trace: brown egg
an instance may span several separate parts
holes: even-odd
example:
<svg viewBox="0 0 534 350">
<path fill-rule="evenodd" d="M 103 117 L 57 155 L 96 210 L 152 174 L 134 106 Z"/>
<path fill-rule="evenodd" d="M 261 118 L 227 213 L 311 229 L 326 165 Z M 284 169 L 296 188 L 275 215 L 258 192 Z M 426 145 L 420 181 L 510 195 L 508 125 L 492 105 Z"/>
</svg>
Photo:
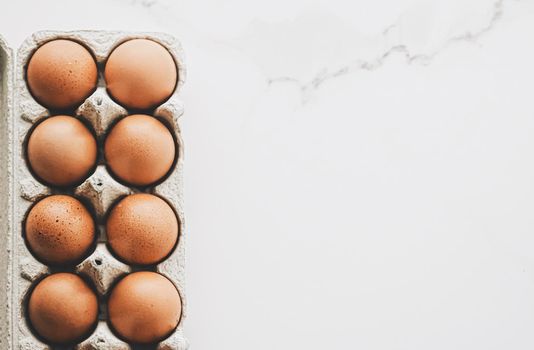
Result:
<svg viewBox="0 0 534 350">
<path fill-rule="evenodd" d="M 33 206 L 28 215 L 25 226 L 26 241 L 31 251 L 35 254 L 37 258 L 46 263 L 55 265 L 62 264 L 72 264 L 80 262 L 91 246 L 95 237 L 95 226 L 92 216 L 81 202 L 74 198 L 66 195 L 53 195 L 43 199 Z"/>
<path fill-rule="evenodd" d="M 128 196 L 121 200 L 111 211 L 106 224 L 108 242 L 114 253 L 129 264 L 142 265 L 148 265 L 157 263 L 164 259 L 173 249 L 178 239 L 178 223 L 175 213 L 165 201 L 154 195 L 142 193 Z"/>
<path fill-rule="evenodd" d="M 161 45 L 151 40 L 143 39 L 134 39 L 126 42 L 115 48 L 108 58 L 105 68 L 105 78 L 108 90 L 111 96 L 119 103 L 130 109 L 140 109 L 144 110 L 152 108 L 160 104 L 170 97 L 174 90 L 177 82 L 177 70 L 176 65 L 169 51 Z"/>
<path fill-rule="evenodd" d="M 57 273 L 49 276 L 39 282 L 31 294 L 28 307 L 28 313 L 31 324 L 36 332 L 48 342 L 55 344 L 63 344 L 74 343 L 87 336 L 97 322 L 98 310 L 98 302 L 97 297 L 93 291 L 82 278 L 74 274 L 68 273 Z"/>
<path fill-rule="evenodd" d="M 98 72 L 97 67 L 92 55 L 85 47 L 71 40 L 52 40 L 39 47 L 30 59 L 27 70 L 27 80 L 29 88 L 36 100 L 48 108 L 61 110 L 69 109 L 81 104 L 96 88 Z"/>
<path fill-rule="evenodd" d="M 61 115 L 48 118 L 38 125 L 31 134 L 28 141 L 27 154 L 30 166 L 37 176 L 49 184 L 57 186 L 71 186 L 80 182 L 86 178 L 91 169 L 95 166 L 97 157 L 97 146 L 95 138 L 83 123 L 73 117 Z"/>
<path fill-rule="evenodd" d="M 112 291 L 108 303 L 109 320 L 112 327 L 119 336 L 131 343 L 140 343 L 144 344 L 157 342 L 169 336 L 178 325 L 181 317 L 181 298 L 175 286 L 165 277 L 157 273 L 144 271 L 145 272 L 136 272 L 128 275 L 118 283 Z"/>
<path fill-rule="evenodd" d="M 160 122 L 156 118 L 145 115 L 131 115 L 118 122 L 112 129 L 105 142 L 105 156 L 108 166 L 115 175 L 127 183 L 139 186 L 146 186 L 158 181 L 168 173 L 174 161 L 175 155 L 175 143 L 170 131 Z"/>
</svg>

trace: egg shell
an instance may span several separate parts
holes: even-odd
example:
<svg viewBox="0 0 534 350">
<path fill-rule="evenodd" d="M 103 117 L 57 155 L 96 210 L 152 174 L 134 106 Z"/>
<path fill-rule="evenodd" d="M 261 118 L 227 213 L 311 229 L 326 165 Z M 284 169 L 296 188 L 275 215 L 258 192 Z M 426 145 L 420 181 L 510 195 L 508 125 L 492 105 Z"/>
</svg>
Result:
<svg viewBox="0 0 534 350">
<path fill-rule="evenodd" d="M 113 50 L 106 63 L 105 70 L 105 77 L 107 88 L 111 96 L 120 104 L 130 109 L 146 110 L 162 103 L 170 97 L 176 86 L 178 76 L 176 65 L 169 51 L 157 42 L 145 39 L 133 39 L 123 43 Z"/>
<path fill-rule="evenodd" d="M 31 324 L 36 332 L 49 343 L 60 344 L 66 344 L 76 342 L 86 336 L 96 325 L 98 314 L 98 302 L 97 297 L 93 291 L 81 277 L 70 273 L 57 273 L 46 277 L 36 285 L 30 296 L 28 306 L 28 313 Z"/>
<path fill-rule="evenodd" d="M 159 181 L 169 172 L 175 159 L 176 147 L 172 135 L 165 125 L 155 118 L 147 115 L 138 114 L 125 117 L 113 126 L 106 139 L 104 148 L 106 161 L 113 174 L 126 183 L 138 186 L 147 186 Z"/>
<path fill-rule="evenodd" d="M 71 186 L 84 180 L 95 165 L 97 158 L 97 144 L 93 135 L 85 125 L 76 118 L 64 115 L 59 115 L 46 119 L 35 127 L 29 136 L 27 148 L 27 156 L 31 168 L 38 177 L 50 184 L 56 186 Z"/>
<path fill-rule="evenodd" d="M 156 264 L 165 258 L 173 249 L 178 239 L 179 230 L 176 215 L 172 209 L 162 198 L 149 194 L 141 193 L 128 196 L 123 199 L 112 209 L 107 221 L 106 228 L 108 243 L 115 254 L 121 259 L 130 264 L 139 265 L 145 265 Z"/>
<path fill-rule="evenodd" d="M 155 343 L 167 337 L 180 323 L 182 305 L 180 296 L 175 286 L 165 277 L 155 272 L 144 271 L 129 274 L 118 283 L 112 291 L 108 303 L 109 322 L 117 334 L 128 342 L 144 344 Z"/>
<path fill-rule="evenodd" d="M 71 40 L 54 40 L 46 43 L 38 48 L 30 59 L 27 70 L 27 80 L 29 88 L 33 95 L 40 103 L 49 108 L 59 110 L 70 109 L 82 103 L 96 88 L 98 75 L 96 62 L 90 52 L 83 46 Z"/>
<path fill-rule="evenodd" d="M 31 251 L 43 262 L 54 265 L 77 263 L 82 259 L 94 242 L 95 236 L 95 225 L 91 214 L 79 200 L 67 195 L 52 195 L 41 200 L 32 207 L 26 220 L 25 229 L 26 241 Z"/>
</svg>

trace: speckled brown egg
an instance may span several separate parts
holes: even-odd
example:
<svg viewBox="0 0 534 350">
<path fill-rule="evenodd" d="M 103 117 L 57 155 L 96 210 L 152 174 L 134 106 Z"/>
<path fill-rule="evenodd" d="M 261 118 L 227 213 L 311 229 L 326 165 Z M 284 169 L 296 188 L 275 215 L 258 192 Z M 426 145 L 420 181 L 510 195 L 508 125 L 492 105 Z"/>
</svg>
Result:
<svg viewBox="0 0 534 350">
<path fill-rule="evenodd" d="M 117 123 L 111 130 L 105 142 L 104 152 L 107 163 L 112 172 L 123 181 L 136 186 L 144 186 L 152 184 L 158 181 L 166 175 L 172 167 L 175 156 L 175 143 L 170 131 L 159 121 L 154 117 L 139 114 L 126 117 Z"/>
<path fill-rule="evenodd" d="M 180 296 L 175 286 L 165 277 L 154 272 L 137 272 L 128 275 L 118 283 L 112 291 L 108 303 L 109 322 L 117 334 L 128 342 L 145 344 L 157 342 L 167 337 L 178 326 L 181 316 L 182 305 Z"/>
<path fill-rule="evenodd" d="M 149 194 L 141 193 L 128 196 L 121 200 L 111 211 L 106 224 L 108 242 L 111 249 L 117 256 L 129 264 L 140 265 L 148 265 L 157 263 L 164 259 L 173 249 L 178 239 L 179 230 L 177 217 L 169 205 L 162 198 Z"/>
<path fill-rule="evenodd" d="M 74 185 L 84 180 L 95 165 L 97 157 L 97 144 L 95 138 L 86 126 L 79 120 L 69 116 L 61 115 L 48 118 L 38 125 L 32 132 L 29 138 L 27 148 L 27 154 L 30 166 L 36 175 L 48 184 L 61 187 Z"/>
<path fill-rule="evenodd" d="M 82 103 L 96 88 L 98 74 L 96 64 L 90 52 L 82 45 L 70 40 L 59 39 L 47 42 L 38 48 L 30 59 L 27 70 L 27 80 L 29 88 L 36 100 L 46 107 L 56 110 L 70 109 Z"/>
<path fill-rule="evenodd" d="M 79 200 L 67 195 L 53 195 L 43 199 L 31 208 L 26 220 L 25 227 L 26 240 L 29 247 L 36 257 L 45 263 L 54 265 L 78 263 L 89 250 L 95 238 L 95 225 L 92 216 L 86 208 Z"/>
<path fill-rule="evenodd" d="M 153 108 L 168 99 L 174 91 L 177 81 L 177 72 L 176 65 L 169 51 L 161 45 L 151 40 L 143 39 L 133 39 L 123 43 L 113 50 L 107 61 L 105 68 L 105 79 L 109 93 L 118 103 L 130 109 L 143 110 Z"/>
<path fill-rule="evenodd" d="M 49 343 L 58 344 L 67 344 L 74 343 L 89 335 L 97 321 L 98 311 L 98 304 L 97 297 L 93 291 L 82 278 L 74 274 L 68 273 L 55 273 L 41 280 L 34 289 L 29 299 L 28 312 L 30 322 L 36 332 Z"/>
</svg>

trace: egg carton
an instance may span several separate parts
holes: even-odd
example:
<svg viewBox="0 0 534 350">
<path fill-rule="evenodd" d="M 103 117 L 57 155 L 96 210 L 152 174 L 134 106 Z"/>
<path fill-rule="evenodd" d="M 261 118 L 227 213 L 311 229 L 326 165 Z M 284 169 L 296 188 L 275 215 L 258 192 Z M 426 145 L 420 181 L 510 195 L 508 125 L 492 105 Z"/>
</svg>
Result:
<svg viewBox="0 0 534 350">
<path fill-rule="evenodd" d="M 163 350 L 188 350 L 188 343 L 184 336 L 183 327 L 187 312 L 187 304 L 185 290 L 185 235 L 183 201 L 183 147 L 178 120 L 183 113 L 183 105 L 179 96 L 186 77 L 183 52 L 180 43 L 170 35 L 158 33 L 138 33 L 110 31 L 43 31 L 35 33 L 24 41 L 15 56 L 4 41 L 0 40 L 0 90 L 0 157 L 0 206 L 10 211 L 0 211 L 0 226 L 7 235 L 0 240 L 0 249 L 7 254 L 0 254 L 1 271 L 0 285 L 7 287 L 0 291 L 1 302 L 5 300 L 0 321 L 0 349 L 38 350 L 58 350 L 63 348 L 47 345 L 35 336 L 25 316 L 27 298 L 33 284 L 48 274 L 56 272 L 58 268 L 50 268 L 39 261 L 28 250 L 23 237 L 23 224 L 28 211 L 35 202 L 51 194 L 68 193 L 89 204 L 96 217 L 98 238 L 95 250 L 73 270 L 91 281 L 99 295 L 100 311 L 98 324 L 94 332 L 84 341 L 67 349 L 88 350 L 115 350 L 138 349 L 116 337 L 107 324 L 105 301 L 111 288 L 118 279 L 132 271 L 131 267 L 116 259 L 107 249 L 104 218 L 110 207 L 121 198 L 129 194 L 140 192 L 152 193 L 165 199 L 174 209 L 179 220 L 179 240 L 175 249 L 167 259 L 151 268 L 173 281 L 182 299 L 182 317 L 176 330 L 171 336 L 148 349 Z M 152 187 L 142 189 L 132 188 L 118 182 L 108 171 L 102 159 L 98 161 L 95 171 L 79 186 L 68 192 L 48 187 L 36 179 L 30 171 L 25 158 L 25 144 L 28 134 L 36 123 L 51 115 L 50 111 L 35 101 L 28 89 L 25 79 L 25 69 L 32 54 L 43 43 L 58 38 L 74 40 L 82 44 L 92 52 L 99 68 L 99 77 L 96 91 L 77 108 L 75 115 L 89 123 L 96 133 L 100 151 L 106 133 L 114 122 L 130 113 L 116 102 L 107 93 L 102 73 L 105 61 L 113 49 L 123 42 L 135 38 L 151 39 L 165 46 L 174 57 L 178 70 L 178 80 L 176 88 L 171 98 L 156 108 L 152 114 L 167 124 L 173 133 L 177 143 L 177 159 L 171 172 L 163 181 Z"/>
</svg>

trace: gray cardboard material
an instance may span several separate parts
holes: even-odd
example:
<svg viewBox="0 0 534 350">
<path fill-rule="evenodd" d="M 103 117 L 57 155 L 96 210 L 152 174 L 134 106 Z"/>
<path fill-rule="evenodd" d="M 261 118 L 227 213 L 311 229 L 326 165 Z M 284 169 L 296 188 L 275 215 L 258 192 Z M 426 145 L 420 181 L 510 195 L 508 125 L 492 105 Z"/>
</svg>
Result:
<svg viewBox="0 0 534 350">
<path fill-rule="evenodd" d="M 0 287 L 1 308 L 0 324 L 0 349 L 36 350 L 55 349 L 36 339 L 25 318 L 25 300 L 32 284 L 50 272 L 49 268 L 34 258 L 25 245 L 22 231 L 24 218 L 31 205 L 40 199 L 58 191 L 44 185 L 34 178 L 27 167 L 24 156 L 24 143 L 28 132 L 34 124 L 49 116 L 50 112 L 32 98 L 25 81 L 25 68 L 34 50 L 47 41 L 58 38 L 72 39 L 85 45 L 94 55 L 99 67 L 103 67 L 106 58 L 116 45 L 133 38 L 148 38 L 163 44 L 174 57 L 178 68 L 179 80 L 176 89 L 171 98 L 156 109 L 154 115 L 168 124 L 173 132 L 178 144 L 178 159 L 175 167 L 164 181 L 147 191 L 163 198 L 173 207 L 180 221 L 180 237 L 177 247 L 166 260 L 157 265 L 156 270 L 170 279 L 176 286 L 182 298 L 183 306 L 182 319 L 176 331 L 168 338 L 158 344 L 157 350 L 187 350 L 188 344 L 183 333 L 183 326 L 187 313 L 187 302 L 185 296 L 185 233 L 183 203 L 183 146 L 178 121 L 183 112 L 183 105 L 179 95 L 186 76 L 183 51 L 179 42 L 171 36 L 159 33 L 131 33 L 112 31 L 82 31 L 66 32 L 45 31 L 35 33 L 24 42 L 19 49 L 16 58 L 4 41 L 0 39 L 0 162 L 0 205 L 4 210 L 0 211 L 0 228 L 4 236 L 0 240 Z M 96 250 L 75 268 L 77 272 L 89 278 L 96 288 L 101 301 L 105 301 L 111 287 L 117 279 L 131 271 L 130 267 L 117 260 L 107 249 L 103 218 L 111 205 L 123 196 L 139 191 L 121 184 L 111 177 L 103 163 L 99 163 L 94 173 L 83 183 L 74 190 L 74 195 L 90 202 L 96 212 L 99 235 Z M 128 111 L 113 101 L 107 93 L 103 79 L 100 73 L 97 90 L 76 110 L 76 116 L 89 122 L 94 129 L 101 143 L 112 122 L 127 115 Z M 129 345 L 117 338 L 109 329 L 106 320 L 105 302 L 101 302 L 99 323 L 94 333 L 75 348 L 81 350 L 117 350 L 130 349 Z"/>
<path fill-rule="evenodd" d="M 12 222 L 14 214 L 13 201 L 13 165 L 12 161 L 13 149 L 13 142 L 12 133 L 13 129 L 12 106 L 13 64 L 13 53 L 1 36 L 0 39 L 0 209 L 0 258 L 0 349 L 12 349 L 12 329 L 13 323 L 11 319 L 12 302 L 12 297 L 11 293 L 12 287 Z"/>
</svg>

